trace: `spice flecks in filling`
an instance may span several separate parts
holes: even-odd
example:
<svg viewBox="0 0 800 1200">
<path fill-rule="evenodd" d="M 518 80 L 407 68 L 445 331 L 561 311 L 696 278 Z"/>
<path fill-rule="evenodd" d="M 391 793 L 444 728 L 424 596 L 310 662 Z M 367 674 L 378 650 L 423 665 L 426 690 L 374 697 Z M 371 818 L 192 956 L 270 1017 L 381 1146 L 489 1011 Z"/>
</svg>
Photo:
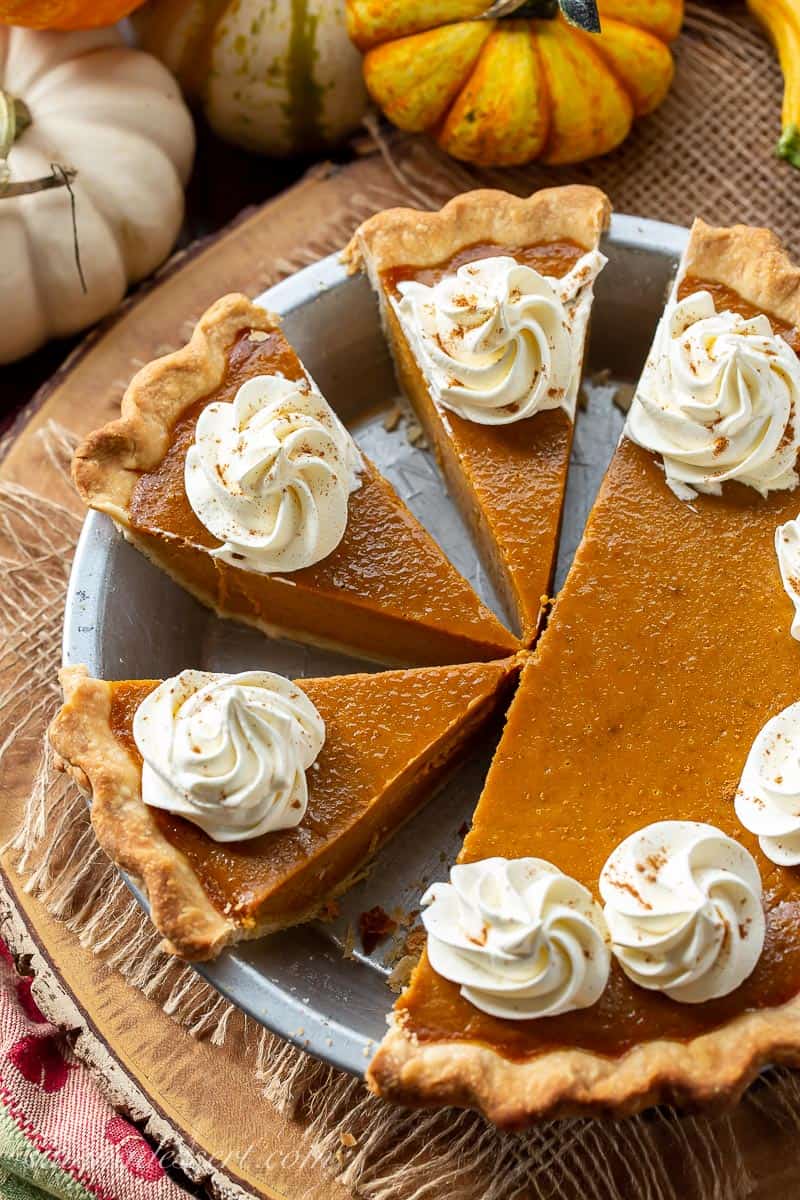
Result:
<svg viewBox="0 0 800 1200">
<path fill-rule="evenodd" d="M 359 486 L 360 456 L 353 440 L 309 378 L 290 381 L 279 375 L 259 375 L 243 383 L 232 402 L 214 402 L 205 407 L 198 418 L 193 443 L 186 455 L 184 476 L 187 498 L 197 518 L 223 544 L 211 552 L 216 557 L 258 573 L 291 572 L 311 565 L 329 555 L 341 541 L 346 527 L 349 495 Z"/>
<path fill-rule="evenodd" d="M 563 407 L 573 416 L 579 380 L 583 336 L 592 296 L 592 282 L 605 261 L 597 251 L 585 253 L 564 277 L 549 277 L 508 255 L 496 255 L 458 266 L 430 285 L 414 278 L 397 281 L 391 302 L 428 383 L 436 403 L 480 424 L 503 424 L 525 419 L 542 410 Z"/>
</svg>

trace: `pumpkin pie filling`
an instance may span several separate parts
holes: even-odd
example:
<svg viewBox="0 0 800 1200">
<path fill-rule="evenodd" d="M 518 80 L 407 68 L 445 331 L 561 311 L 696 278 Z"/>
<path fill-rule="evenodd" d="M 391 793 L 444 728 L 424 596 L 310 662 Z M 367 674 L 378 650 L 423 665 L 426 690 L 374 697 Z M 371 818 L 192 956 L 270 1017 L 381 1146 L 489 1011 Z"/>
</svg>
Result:
<svg viewBox="0 0 800 1200">
<path fill-rule="evenodd" d="M 139 548 L 189 590 L 220 612 L 280 635 L 350 650 L 384 662 L 429 664 L 491 660 L 514 652 L 520 644 L 482 603 L 372 465 L 364 458 L 356 489 L 350 493 L 345 531 L 334 551 L 312 565 L 286 573 L 263 573 L 238 567 L 210 553 L 222 545 L 196 516 L 187 497 L 184 476 L 186 459 L 201 412 L 212 402 L 232 403 L 241 386 L 258 375 L 281 375 L 291 382 L 306 378 L 302 364 L 279 330 L 250 328 L 253 319 L 269 325 L 264 313 L 239 297 L 230 297 L 217 307 L 242 314 L 237 330 L 235 315 L 224 318 L 234 331 L 224 351 L 224 369 L 219 384 L 182 407 L 170 399 L 161 405 L 165 413 L 174 404 L 165 453 L 157 456 L 137 448 L 144 469 L 137 469 L 125 507 L 123 526 Z M 90 438 L 76 456 L 76 481 L 88 502 L 118 518 L 118 505 L 111 506 L 94 479 L 116 458 L 118 478 L 131 477 L 130 454 L 121 455 L 122 438 L 109 427 Z M 164 395 L 170 397 L 183 387 L 181 368 L 167 360 L 150 365 L 150 377 L 140 387 L 151 407 L 158 403 L 153 368 L 161 368 Z"/>
<path fill-rule="evenodd" d="M 485 1044 L 514 1062 L 563 1048 L 582 1049 L 615 1059 L 639 1044 L 663 1039 L 686 1041 L 721 1027 L 742 1014 L 783 1005 L 800 993 L 800 871 L 772 864 L 736 818 L 733 801 L 748 751 L 765 722 L 799 697 L 800 644 L 788 634 L 793 608 L 781 585 L 773 542 L 777 525 L 798 515 L 800 489 L 774 491 L 764 498 L 751 487 L 728 481 L 719 496 L 698 494 L 689 504 L 673 495 L 653 454 L 625 438 L 614 456 L 571 571 L 535 659 L 527 665 L 460 860 L 531 856 L 548 859 L 594 892 L 606 857 L 626 837 L 655 819 L 708 822 L 738 841 L 755 856 L 763 882 L 767 929 L 764 949 L 752 975 L 728 996 L 698 1004 L 682 1004 L 633 984 L 614 962 L 608 987 L 592 1008 L 531 1021 L 497 1019 L 468 1004 L 457 987 L 432 971 L 424 957 L 396 1010 L 400 1027 L 418 1042 L 468 1041 Z M 701 289 L 710 291 L 717 306 L 751 317 L 758 310 L 729 288 L 688 276 L 680 284 L 679 299 Z M 798 352 L 799 331 L 770 315 L 771 326 Z M 380 1051 L 374 1076 L 381 1080 Z"/>
<path fill-rule="evenodd" d="M 300 681 L 300 685 L 325 721 L 325 744 L 308 774 L 308 807 L 299 825 L 240 841 L 216 842 L 189 820 L 159 808 L 148 809 L 162 834 L 187 860 L 214 908 L 239 923 L 291 923 L 292 916 L 305 916 L 314 900 L 335 891 L 418 806 L 441 781 L 457 754 L 504 697 L 503 686 L 514 673 L 514 661 Z M 133 736 L 133 718 L 140 704 L 158 685 L 156 681 L 111 682 L 110 730 L 141 770 L 142 759 Z"/>
</svg>

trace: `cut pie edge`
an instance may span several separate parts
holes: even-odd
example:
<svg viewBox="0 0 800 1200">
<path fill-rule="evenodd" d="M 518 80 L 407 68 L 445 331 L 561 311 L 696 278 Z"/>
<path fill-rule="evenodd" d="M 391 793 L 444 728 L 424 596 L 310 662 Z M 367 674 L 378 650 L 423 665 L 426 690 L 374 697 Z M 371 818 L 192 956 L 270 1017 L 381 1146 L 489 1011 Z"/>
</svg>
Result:
<svg viewBox="0 0 800 1200">
<path fill-rule="evenodd" d="M 800 1045 L 797 1034 L 800 1011 L 800 995 L 780 1007 L 745 1013 L 726 1025 L 687 1042 L 663 1040 L 644 1043 L 615 1059 L 578 1049 L 557 1049 L 527 1061 L 512 1061 L 487 1045 L 452 1040 L 424 1042 L 403 1028 L 401 1013 L 391 1015 L 390 1027 L 367 1070 L 367 1084 L 375 1094 L 399 1104 L 418 1107 L 456 1106 L 476 1109 L 501 1128 L 521 1128 L 538 1119 L 578 1115 L 630 1115 L 659 1102 L 719 1111 L 734 1104 L 764 1067 L 774 1065 L 800 1066 Z"/>
</svg>

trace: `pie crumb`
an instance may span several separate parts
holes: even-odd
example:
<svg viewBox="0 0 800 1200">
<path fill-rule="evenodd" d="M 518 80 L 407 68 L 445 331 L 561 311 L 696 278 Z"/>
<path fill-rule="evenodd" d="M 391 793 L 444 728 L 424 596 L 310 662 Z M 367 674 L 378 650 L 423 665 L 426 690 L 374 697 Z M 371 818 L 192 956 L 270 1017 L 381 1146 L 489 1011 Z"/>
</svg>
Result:
<svg viewBox="0 0 800 1200">
<path fill-rule="evenodd" d="M 399 405 L 395 405 L 385 416 L 383 422 L 383 427 L 385 431 L 392 432 L 397 428 L 402 418 L 402 411 Z"/>
<path fill-rule="evenodd" d="M 323 905 L 317 918 L 323 922 L 330 922 L 336 919 L 340 914 L 340 904 L 334 899 L 329 899 Z"/>
<path fill-rule="evenodd" d="M 426 936 L 425 929 L 418 927 L 409 932 L 405 940 L 404 948 L 407 955 L 418 958 L 425 946 Z"/>
<path fill-rule="evenodd" d="M 421 425 L 415 421 L 409 421 L 406 427 L 406 436 L 408 441 L 412 446 L 422 449 L 427 448 L 428 444 L 426 437 Z"/>
<path fill-rule="evenodd" d="M 617 387 L 612 398 L 614 405 L 625 414 L 629 411 L 636 390 L 635 385 L 628 383 L 623 383 Z"/>
<path fill-rule="evenodd" d="M 411 954 L 405 954 L 398 961 L 390 973 L 387 979 L 387 983 L 390 989 L 395 993 L 399 993 L 406 987 L 410 980 L 411 974 L 417 960 L 415 956 Z"/>
<path fill-rule="evenodd" d="M 340 1140 L 343 1146 L 349 1148 L 354 1148 L 357 1144 L 357 1140 L 351 1132 L 346 1131 L 341 1133 L 340 1134 Z"/>
<path fill-rule="evenodd" d="M 378 904 L 371 909 L 360 914 L 359 921 L 359 928 L 362 946 L 366 954 L 371 954 L 378 944 L 397 929 L 398 923 Z"/>
</svg>

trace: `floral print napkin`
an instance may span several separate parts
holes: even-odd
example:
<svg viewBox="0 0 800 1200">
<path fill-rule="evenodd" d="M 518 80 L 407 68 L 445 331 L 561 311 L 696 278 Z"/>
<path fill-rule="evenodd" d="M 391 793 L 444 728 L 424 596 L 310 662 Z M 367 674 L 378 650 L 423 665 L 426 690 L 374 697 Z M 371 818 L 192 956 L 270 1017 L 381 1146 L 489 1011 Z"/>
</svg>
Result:
<svg viewBox="0 0 800 1200">
<path fill-rule="evenodd" d="M 48 1195 L 73 1200 L 186 1200 L 188 1194 L 171 1179 L 159 1157 L 136 1128 L 113 1110 L 87 1071 L 73 1055 L 64 1035 L 43 1016 L 32 997 L 31 978 L 17 975 L 9 949 L 0 940 L 0 1197 L 4 1200 L 44 1200 Z"/>
</svg>

